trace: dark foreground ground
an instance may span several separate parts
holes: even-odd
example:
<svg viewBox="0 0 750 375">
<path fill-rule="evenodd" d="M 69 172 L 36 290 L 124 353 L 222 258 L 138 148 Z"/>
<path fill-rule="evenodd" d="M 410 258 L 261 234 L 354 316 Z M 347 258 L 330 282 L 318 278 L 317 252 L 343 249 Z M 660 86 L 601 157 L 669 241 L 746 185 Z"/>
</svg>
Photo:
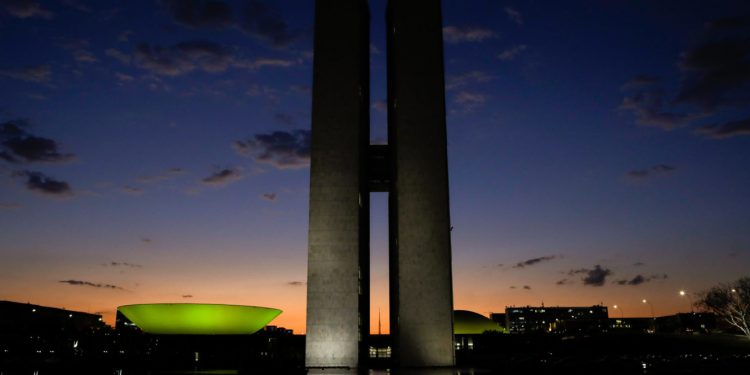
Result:
<svg viewBox="0 0 750 375">
<path fill-rule="evenodd" d="M 472 337 L 473 346 L 472 350 L 460 350 L 456 352 L 457 366 L 452 369 L 409 370 L 391 371 L 388 359 L 372 360 L 366 373 L 375 374 L 465 375 L 470 374 L 528 374 L 545 373 L 568 374 L 737 374 L 750 375 L 750 339 L 731 335 L 626 334 L 609 334 L 596 336 L 564 337 L 552 335 L 529 336 L 513 335 L 478 335 Z M 42 355 L 24 357 L 0 355 L 0 375 L 22 374 L 37 375 L 70 373 L 131 375 L 162 374 L 304 374 L 303 360 L 304 336 L 291 336 L 275 342 L 270 352 L 256 341 L 239 338 L 172 337 L 145 337 L 122 340 L 119 346 L 102 354 L 84 356 Z M 317 374 L 351 374 L 356 372 L 330 369 L 308 371 Z M 200 352 L 199 360 L 195 362 L 195 352 Z M 149 348 L 142 352 L 137 348 Z"/>
</svg>

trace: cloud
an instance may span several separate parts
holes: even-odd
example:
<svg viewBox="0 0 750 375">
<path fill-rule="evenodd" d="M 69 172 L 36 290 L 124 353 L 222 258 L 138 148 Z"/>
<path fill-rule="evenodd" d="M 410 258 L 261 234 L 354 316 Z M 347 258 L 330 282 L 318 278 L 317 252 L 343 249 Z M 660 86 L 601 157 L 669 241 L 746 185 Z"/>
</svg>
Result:
<svg viewBox="0 0 750 375">
<path fill-rule="evenodd" d="M 134 195 L 140 195 L 144 193 L 144 190 L 140 188 L 129 186 L 125 186 L 121 188 L 122 192 L 127 194 Z"/>
<path fill-rule="evenodd" d="M 622 87 L 623 90 L 633 89 L 652 85 L 659 83 L 659 79 L 658 77 L 645 74 L 639 74 L 634 77 L 629 81 L 625 83 Z"/>
<path fill-rule="evenodd" d="M 532 289 L 529 285 L 525 285 L 524 284 L 523 289 L 527 290 L 531 290 Z"/>
<path fill-rule="evenodd" d="M 513 285 L 508 287 L 511 289 L 516 289 L 517 287 Z"/>
<path fill-rule="evenodd" d="M 275 201 L 277 198 L 277 194 L 275 193 L 266 193 L 262 194 L 262 196 L 263 199 L 268 201 L 271 202 Z"/>
<path fill-rule="evenodd" d="M 519 44 L 521 45 L 516 45 L 509 48 L 501 52 L 496 56 L 501 60 L 506 61 L 510 61 L 516 58 L 520 54 L 527 49 L 527 45 L 523 44 Z"/>
<path fill-rule="evenodd" d="M 518 25 L 522 25 L 523 23 L 523 18 L 521 13 L 513 8 L 509 6 L 508 6 L 504 8 L 504 10 L 509 20 L 510 20 Z"/>
<path fill-rule="evenodd" d="M 268 58 L 244 59 L 236 57 L 229 48 L 217 43 L 206 41 L 187 41 L 169 47 L 153 46 L 147 43 L 141 43 L 136 49 L 132 56 L 126 55 L 115 49 L 109 49 L 104 53 L 126 64 L 132 60 L 137 67 L 151 72 L 158 75 L 171 76 L 177 76 L 198 70 L 210 73 L 217 73 L 225 71 L 230 68 L 237 68 L 255 70 L 267 67 L 285 68 L 297 65 L 299 61 L 286 59 Z"/>
<path fill-rule="evenodd" d="M 139 264 L 135 264 L 126 262 L 117 262 L 113 261 L 108 264 L 105 264 L 105 266 L 119 267 L 136 268 L 142 268 L 143 266 Z"/>
<path fill-rule="evenodd" d="M 118 72 L 116 72 L 114 73 L 117 79 L 121 82 L 129 82 L 134 80 L 134 77 L 130 75 Z"/>
<path fill-rule="evenodd" d="M 237 181 L 242 178 L 242 171 L 238 168 L 226 168 L 215 172 L 201 180 L 204 184 L 216 186 L 225 186 L 232 183 Z"/>
<path fill-rule="evenodd" d="M 188 299 L 189 298 L 193 298 L 193 295 L 187 294 L 183 295 L 182 294 L 182 298 Z"/>
<path fill-rule="evenodd" d="M 289 26 L 276 9 L 270 5 L 262 1 L 256 0 L 248 0 L 245 4 L 239 25 L 241 29 L 251 36 L 270 43 L 277 47 L 284 47 L 292 43 L 298 39 L 301 33 L 291 31 Z"/>
<path fill-rule="evenodd" d="M 632 265 L 636 267 L 644 266 L 645 264 L 645 263 L 639 261 L 637 262 L 636 262 Z"/>
<path fill-rule="evenodd" d="M 59 196 L 57 197 L 69 196 L 73 194 L 72 188 L 70 186 L 67 182 L 58 180 L 45 175 L 43 173 L 34 171 L 17 171 L 13 173 L 13 177 L 20 177 L 26 179 L 25 185 L 27 189 L 37 193 L 49 196 Z"/>
<path fill-rule="evenodd" d="M 657 127 L 666 130 L 671 130 L 682 127 L 695 120 L 705 116 L 705 113 L 683 113 L 669 112 L 664 110 L 665 105 L 662 92 L 657 90 L 649 90 L 640 92 L 632 96 L 624 98 L 619 108 L 621 110 L 628 110 L 632 112 L 636 115 L 636 122 L 641 125 Z"/>
<path fill-rule="evenodd" d="M 599 265 L 595 265 L 593 269 L 583 268 L 569 271 L 568 274 L 572 276 L 578 274 L 583 274 L 585 275 L 582 279 L 584 285 L 597 286 L 603 286 L 605 283 L 608 276 L 612 275 L 612 271 L 606 268 L 603 268 Z"/>
<path fill-rule="evenodd" d="M 173 167 L 165 170 L 155 175 L 148 175 L 142 176 L 138 178 L 138 182 L 147 184 L 159 182 L 172 179 L 177 177 L 187 172 L 183 168 Z"/>
<path fill-rule="evenodd" d="M 0 70 L 0 76 L 4 76 L 9 78 L 39 83 L 47 83 L 51 78 L 51 69 L 49 65 L 44 64 L 42 65 L 32 66 L 20 68 L 15 68 Z"/>
<path fill-rule="evenodd" d="M 683 73 L 682 84 L 676 98 L 676 103 L 698 105 L 707 110 L 712 110 L 719 106 L 740 102 L 746 105 L 750 97 L 747 97 L 747 89 L 750 82 L 750 39 L 743 37 L 738 37 L 709 42 L 685 52 L 681 55 L 679 66 Z"/>
<path fill-rule="evenodd" d="M 485 83 L 492 80 L 496 77 L 483 71 L 475 70 L 456 75 L 448 75 L 446 79 L 445 90 L 451 90 L 468 85 L 474 83 Z"/>
<path fill-rule="evenodd" d="M 130 55 L 119 50 L 114 48 L 109 48 L 105 50 L 105 55 L 115 59 L 122 63 L 126 65 L 130 64 L 132 60 L 132 58 Z"/>
<path fill-rule="evenodd" d="M 678 64 L 681 74 L 679 87 L 673 99 L 666 101 L 662 92 L 653 87 L 655 79 L 648 79 L 624 85 L 624 89 L 638 88 L 642 91 L 624 100 L 619 108 L 634 111 L 639 124 L 659 127 L 666 130 L 672 130 L 704 117 L 720 114 L 720 111 L 730 108 L 745 109 L 750 103 L 750 39 L 747 34 L 750 23 L 750 17 L 744 15 L 720 19 L 706 24 L 703 35 L 704 40 L 701 44 L 686 50 L 679 57 Z M 693 133 L 711 138 L 723 138 L 747 133 L 745 120 L 728 121 L 722 125 L 714 124 L 697 129 Z M 667 110 L 667 103 L 672 106 L 681 108 L 681 113 Z"/>
<path fill-rule="evenodd" d="M 235 18 L 235 12 L 229 4 L 222 0 L 162 0 L 161 3 L 165 6 L 175 22 L 191 28 L 206 28 L 219 29 L 235 27 L 243 31 L 250 36 L 269 43 L 277 47 L 285 47 L 294 42 L 302 35 L 300 32 L 292 31 L 287 23 L 281 16 L 277 9 L 273 7 L 273 3 L 257 0 L 249 0 L 242 2 L 244 5 Z"/>
<path fill-rule="evenodd" d="M 92 63 L 99 61 L 97 57 L 88 49 L 90 44 L 88 40 L 83 39 L 61 38 L 55 38 L 57 44 L 62 48 L 71 53 L 74 59 L 79 62 Z"/>
<path fill-rule="evenodd" d="M 28 126 L 27 122 L 23 120 L 11 120 L 0 124 L 0 159 L 11 163 L 34 162 L 44 162 L 53 163 L 69 161 L 75 157 L 73 154 L 62 154 L 58 149 L 58 143 L 52 139 L 36 136 L 29 133 L 25 130 Z"/>
<path fill-rule="evenodd" d="M 223 28 L 229 26 L 232 22 L 232 10 L 230 6 L 223 1 L 217 0 L 162 0 L 161 2 L 168 10 L 173 19 L 177 22 L 188 27 Z"/>
<path fill-rule="evenodd" d="M 226 70 L 232 62 L 232 57 L 230 52 L 220 44 L 204 41 L 181 42 L 171 47 L 158 47 L 143 43 L 138 46 L 134 54 L 134 60 L 137 66 L 157 74 L 171 76 L 181 75 L 199 69 L 208 72 L 220 72 Z"/>
<path fill-rule="evenodd" d="M 632 170 L 627 173 L 628 178 L 641 180 L 658 175 L 662 175 L 667 174 L 674 172 L 677 168 L 673 166 L 664 164 L 659 164 L 645 169 L 640 169 Z"/>
<path fill-rule="evenodd" d="M 233 143 L 233 148 L 238 154 L 252 158 L 257 162 L 271 165 L 279 169 L 289 169 L 306 167 L 309 165 L 310 153 L 310 131 L 300 129 L 292 131 L 275 131 L 271 133 L 257 134 L 250 139 L 241 141 L 237 141 Z"/>
<path fill-rule="evenodd" d="M 28 0 L 2 0 L 0 4 L 8 13 L 15 17 L 24 19 L 27 18 L 32 18 L 36 17 L 46 19 L 50 19 L 54 17 L 54 13 L 46 9 L 36 1 Z"/>
<path fill-rule="evenodd" d="M 118 34 L 118 41 L 123 42 L 128 42 L 131 35 L 132 35 L 135 33 L 131 30 L 124 30 Z"/>
<path fill-rule="evenodd" d="M 513 268 L 523 268 L 529 266 L 530 266 L 544 262 L 547 262 L 552 260 L 556 258 L 556 256 L 543 256 L 541 257 L 533 258 L 520 262 L 513 266 Z"/>
<path fill-rule="evenodd" d="M 302 281 L 291 281 L 286 283 L 288 284 L 286 285 L 293 286 L 302 286 L 306 285 L 306 283 Z"/>
<path fill-rule="evenodd" d="M 87 281 L 76 280 L 70 279 L 72 280 L 61 280 L 57 282 L 77 286 L 88 286 L 98 288 L 112 289 L 121 290 L 126 290 L 116 285 L 108 284 L 95 283 Z"/>
<path fill-rule="evenodd" d="M 446 43 L 454 44 L 468 42 L 481 42 L 487 39 L 497 38 L 497 34 L 493 31 L 489 29 L 478 27 L 471 27 L 447 26 L 443 28 L 443 37 Z"/>
<path fill-rule="evenodd" d="M 695 133 L 709 138 L 718 139 L 724 139 L 739 136 L 745 136 L 750 135 L 750 118 L 746 118 L 741 120 L 731 121 L 720 124 L 714 124 L 701 127 L 696 129 Z"/>
<path fill-rule="evenodd" d="M 556 285 L 562 285 L 571 284 L 574 282 L 566 278 L 563 279 L 559 280 L 556 283 Z"/>
<path fill-rule="evenodd" d="M 622 285 L 626 285 L 635 286 L 655 280 L 662 280 L 668 278 L 668 274 L 657 274 L 646 277 L 640 274 L 639 274 L 631 279 L 623 279 L 614 281 L 615 284 Z"/>
<path fill-rule="evenodd" d="M 286 125 L 294 125 L 296 121 L 295 121 L 293 116 L 291 114 L 285 113 L 277 113 L 275 114 L 274 115 L 274 120 L 279 123 Z"/>
<path fill-rule="evenodd" d="M 483 105 L 486 101 L 486 97 L 482 94 L 475 92 L 467 90 L 462 90 L 455 95 L 453 99 L 454 103 L 460 107 L 462 111 L 466 112 L 470 112 L 479 107 Z"/>
</svg>

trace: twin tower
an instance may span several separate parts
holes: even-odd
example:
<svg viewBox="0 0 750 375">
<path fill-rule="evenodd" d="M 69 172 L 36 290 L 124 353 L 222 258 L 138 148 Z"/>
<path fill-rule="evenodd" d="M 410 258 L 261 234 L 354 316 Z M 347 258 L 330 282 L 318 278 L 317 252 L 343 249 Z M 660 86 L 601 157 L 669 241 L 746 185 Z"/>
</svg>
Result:
<svg viewBox="0 0 750 375">
<path fill-rule="evenodd" d="M 389 239 L 390 328 L 395 366 L 407 367 L 452 366 L 454 362 L 450 231 L 447 163 L 441 2 L 437 0 L 389 0 L 387 8 L 388 145 L 369 145 L 369 88 L 370 62 L 369 15 L 367 0 L 317 0 L 315 10 L 309 235 L 306 353 L 306 367 L 363 367 L 368 357 L 369 317 L 369 238 L 369 192 L 389 192 Z"/>
</svg>

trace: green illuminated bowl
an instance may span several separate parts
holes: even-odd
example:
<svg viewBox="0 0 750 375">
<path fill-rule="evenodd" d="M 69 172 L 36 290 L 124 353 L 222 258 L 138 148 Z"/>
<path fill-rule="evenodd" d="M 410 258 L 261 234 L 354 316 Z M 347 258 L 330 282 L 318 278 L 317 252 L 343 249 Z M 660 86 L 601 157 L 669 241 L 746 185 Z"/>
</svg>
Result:
<svg viewBox="0 0 750 375">
<path fill-rule="evenodd" d="M 508 333 L 499 324 L 475 312 L 464 310 L 454 310 L 454 334 L 481 334 L 485 332 L 501 332 Z"/>
<path fill-rule="evenodd" d="M 239 335 L 252 334 L 261 329 L 279 315 L 282 311 L 278 309 L 252 306 L 230 305 L 218 304 L 164 303 L 162 304 L 140 304 L 120 306 L 118 310 L 133 323 L 146 333 L 160 334 L 219 335 Z"/>
</svg>

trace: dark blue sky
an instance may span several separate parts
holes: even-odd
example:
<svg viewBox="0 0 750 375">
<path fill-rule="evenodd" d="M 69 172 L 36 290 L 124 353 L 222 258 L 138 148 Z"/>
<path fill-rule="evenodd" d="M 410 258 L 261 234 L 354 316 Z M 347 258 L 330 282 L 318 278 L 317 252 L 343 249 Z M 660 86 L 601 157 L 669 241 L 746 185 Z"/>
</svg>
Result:
<svg viewBox="0 0 750 375">
<path fill-rule="evenodd" d="M 274 306 L 285 310 L 276 323 L 304 331 L 310 95 L 312 52 L 313 1 L 54 1 L 0 0 L 0 284 L 0 298 L 103 312 L 110 320 L 117 304 L 174 301 L 235 303 Z M 543 1 L 449 0 L 443 2 L 455 299 L 456 306 L 484 313 L 515 304 L 618 304 L 630 315 L 650 315 L 641 298 L 653 299 L 656 312 L 663 315 L 688 308 L 677 290 L 695 291 L 745 275 L 750 267 L 750 89 L 750 5 L 745 1 Z M 372 142 L 382 142 L 386 138 L 384 1 L 371 1 Z M 373 196 L 373 309 L 387 310 L 387 246 L 385 194 Z"/>
</svg>

